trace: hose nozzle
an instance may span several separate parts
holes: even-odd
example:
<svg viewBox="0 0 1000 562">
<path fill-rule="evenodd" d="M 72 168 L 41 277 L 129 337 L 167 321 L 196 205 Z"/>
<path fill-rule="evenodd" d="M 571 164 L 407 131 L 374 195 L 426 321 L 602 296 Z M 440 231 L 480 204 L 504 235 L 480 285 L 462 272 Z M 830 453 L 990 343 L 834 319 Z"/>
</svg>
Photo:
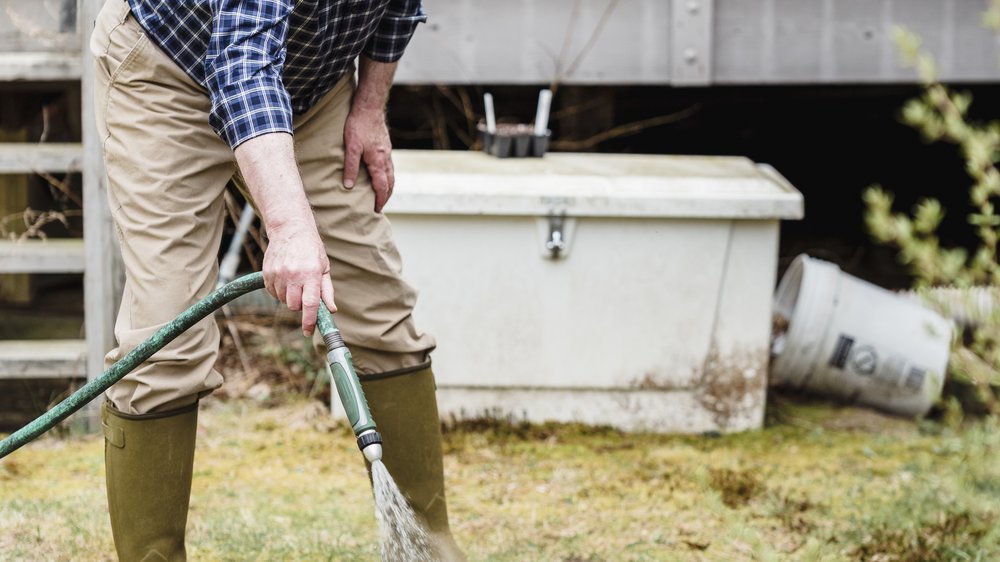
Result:
<svg viewBox="0 0 1000 562">
<path fill-rule="evenodd" d="M 376 430 L 376 425 L 372 417 L 359 381 L 355 372 L 350 352 L 343 340 L 328 309 L 321 303 L 318 313 L 318 320 L 317 324 L 328 350 L 327 358 L 337 391 L 357 439 L 357 445 L 369 462 L 380 460 L 382 456 L 382 437 Z"/>
<path fill-rule="evenodd" d="M 376 430 L 368 430 L 359 435 L 357 439 L 358 447 L 370 464 L 382 459 L 382 437 Z"/>
</svg>

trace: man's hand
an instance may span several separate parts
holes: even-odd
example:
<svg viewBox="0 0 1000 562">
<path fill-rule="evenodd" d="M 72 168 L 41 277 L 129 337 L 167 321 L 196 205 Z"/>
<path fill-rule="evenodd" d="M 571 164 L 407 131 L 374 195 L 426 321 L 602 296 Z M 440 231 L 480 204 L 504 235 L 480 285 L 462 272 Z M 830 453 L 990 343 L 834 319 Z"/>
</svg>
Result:
<svg viewBox="0 0 1000 562">
<path fill-rule="evenodd" d="M 362 157 L 368 170 L 375 193 L 375 212 L 381 212 L 392 193 L 395 178 L 391 154 L 391 143 L 385 119 L 384 110 L 363 108 L 355 106 L 351 111 L 346 122 L 344 134 L 345 153 L 344 176 L 344 186 L 349 189 L 354 187 L 359 171 L 360 164 Z"/>
<path fill-rule="evenodd" d="M 266 291 L 295 311 L 302 311 L 302 332 L 308 336 L 314 332 L 320 300 L 332 311 L 336 310 L 328 258 L 304 191 L 295 160 L 291 135 L 284 133 L 269 133 L 254 138 L 240 145 L 235 151 L 237 162 L 266 227 L 269 243 L 264 257 L 263 272 Z"/>
<path fill-rule="evenodd" d="M 302 311 L 302 331 L 307 336 L 312 335 L 316 324 L 318 307 L 321 299 L 332 312 L 337 310 L 333 302 L 334 292 L 330 275 L 330 267 L 325 248 L 319 236 L 313 221 L 302 221 L 268 228 L 268 246 L 264 256 L 263 271 L 266 290 L 276 298 L 283 302 L 293 311 Z"/>
<path fill-rule="evenodd" d="M 375 194 L 375 212 L 381 212 L 392 193 L 395 179 L 391 153 L 391 144 L 385 118 L 385 109 L 395 70 L 397 64 L 376 62 L 362 55 L 360 62 L 357 88 L 353 97 L 350 112 L 345 125 L 344 136 L 345 157 L 343 184 L 349 189 L 355 186 L 362 158 L 367 167 Z"/>
</svg>

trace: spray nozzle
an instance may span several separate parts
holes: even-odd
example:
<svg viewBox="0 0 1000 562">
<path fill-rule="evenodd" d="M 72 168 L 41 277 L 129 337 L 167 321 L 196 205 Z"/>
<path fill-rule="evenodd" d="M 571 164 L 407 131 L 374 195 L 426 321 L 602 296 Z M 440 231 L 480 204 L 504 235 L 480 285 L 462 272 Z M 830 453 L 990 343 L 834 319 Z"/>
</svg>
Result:
<svg viewBox="0 0 1000 562">
<path fill-rule="evenodd" d="M 357 438 L 357 443 L 359 448 L 370 463 L 374 463 L 382 458 L 382 437 L 376 430 L 368 430 L 361 433 Z"/>
<path fill-rule="evenodd" d="M 328 348 L 327 356 L 333 380 L 349 421 L 356 436 L 359 448 L 371 463 L 382 458 L 382 437 L 376 430 L 376 424 L 372 418 L 362 389 L 354 368 L 350 352 L 343 340 L 327 308 L 321 304 L 318 314 L 318 327 Z"/>
</svg>

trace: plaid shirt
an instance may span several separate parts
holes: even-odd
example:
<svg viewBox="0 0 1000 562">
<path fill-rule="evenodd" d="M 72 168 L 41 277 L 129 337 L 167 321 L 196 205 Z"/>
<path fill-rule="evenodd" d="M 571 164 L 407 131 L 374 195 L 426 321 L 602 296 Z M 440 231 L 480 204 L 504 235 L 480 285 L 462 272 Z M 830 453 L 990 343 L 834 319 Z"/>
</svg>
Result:
<svg viewBox="0 0 1000 562">
<path fill-rule="evenodd" d="M 379 62 L 394 62 L 400 58 L 418 23 L 427 20 L 419 0 L 128 0 L 134 16 L 155 43 L 196 81 L 208 90 L 212 103 L 209 123 L 233 149 L 246 140 L 270 132 L 292 132 L 292 116 L 307 111 L 350 69 L 359 53 Z"/>
</svg>

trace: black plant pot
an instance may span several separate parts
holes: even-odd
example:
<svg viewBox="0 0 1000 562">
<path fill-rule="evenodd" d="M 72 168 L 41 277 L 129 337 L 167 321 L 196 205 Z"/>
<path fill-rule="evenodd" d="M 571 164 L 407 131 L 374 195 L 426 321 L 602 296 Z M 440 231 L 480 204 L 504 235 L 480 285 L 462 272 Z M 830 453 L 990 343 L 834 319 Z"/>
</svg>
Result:
<svg viewBox="0 0 1000 562">
<path fill-rule="evenodd" d="M 485 124 L 481 123 L 477 127 L 482 143 L 484 152 L 499 158 L 509 158 L 540 157 L 544 155 L 548 148 L 551 131 L 546 131 L 545 135 L 534 135 L 530 125 L 522 124 L 501 124 L 495 133 L 488 133 Z"/>
</svg>

